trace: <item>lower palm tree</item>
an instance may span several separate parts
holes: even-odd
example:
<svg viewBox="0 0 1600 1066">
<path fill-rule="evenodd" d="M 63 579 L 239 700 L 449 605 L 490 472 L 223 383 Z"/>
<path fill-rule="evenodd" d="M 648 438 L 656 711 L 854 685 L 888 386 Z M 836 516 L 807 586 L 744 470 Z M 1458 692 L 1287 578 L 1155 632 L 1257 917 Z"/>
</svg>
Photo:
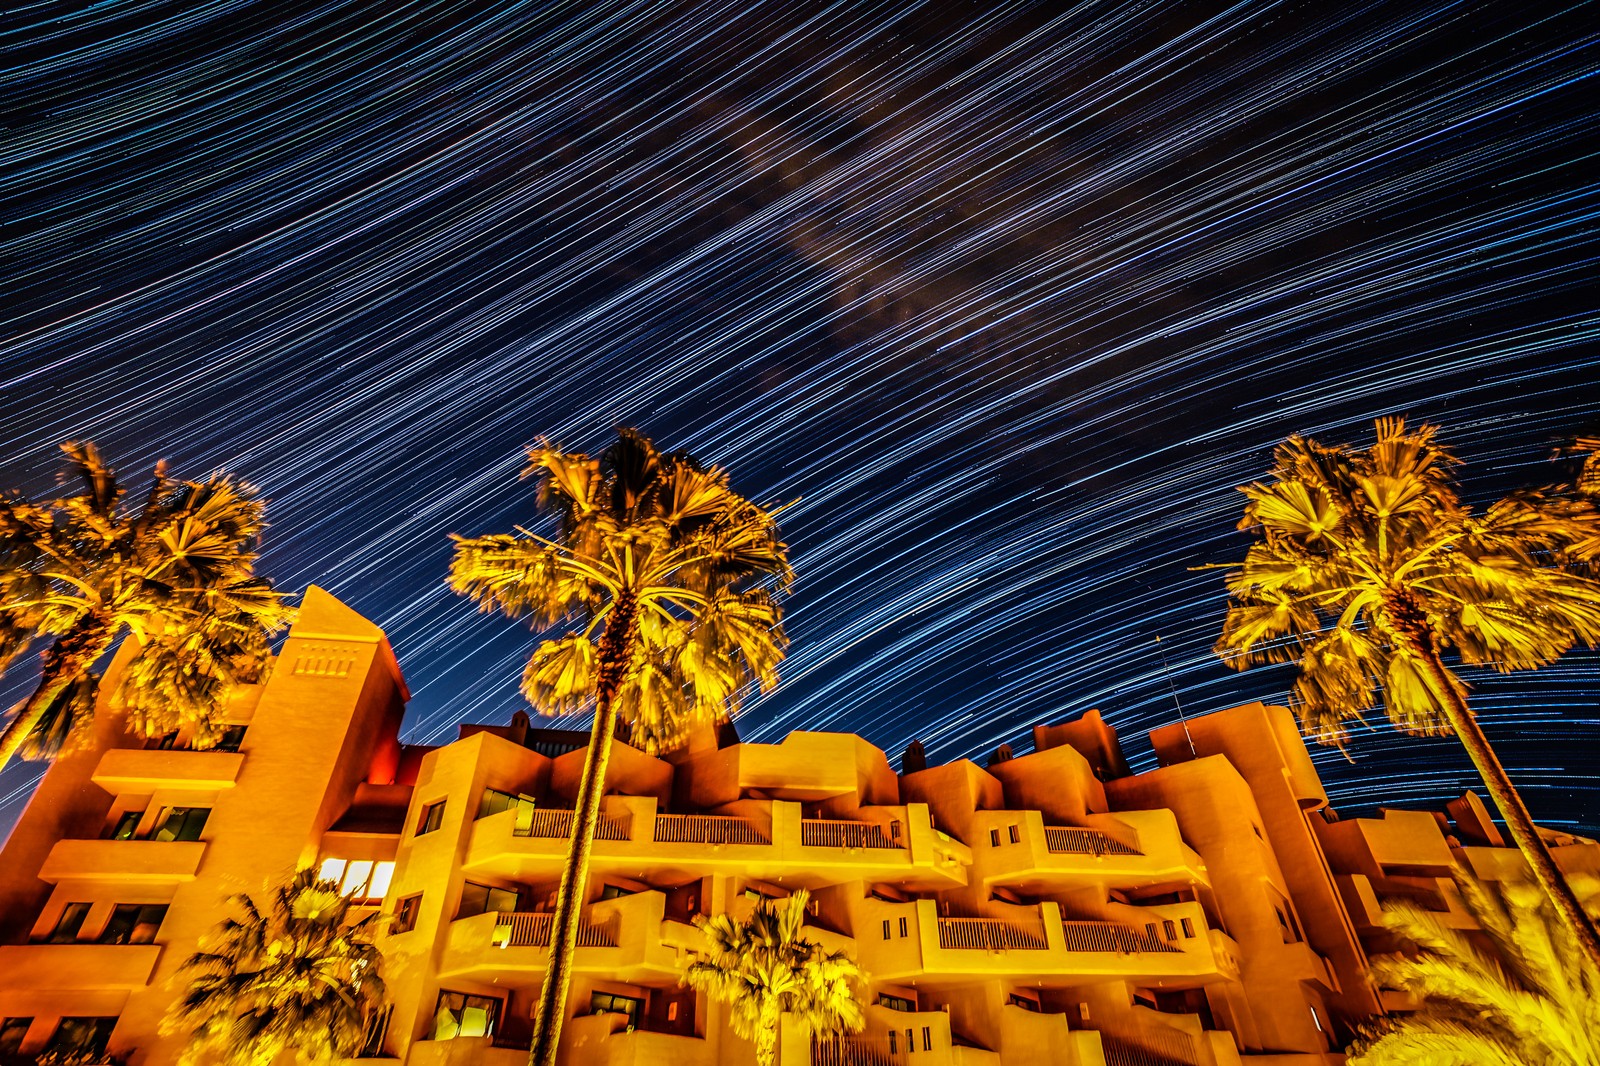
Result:
<svg viewBox="0 0 1600 1066">
<path fill-rule="evenodd" d="M 289 883 L 276 887 L 266 913 L 246 894 L 233 897 L 243 916 L 224 920 L 205 949 L 186 960 L 179 972 L 190 982 L 162 1025 L 165 1035 L 190 1034 L 179 1064 L 205 1063 L 220 1066 L 268 1066 L 286 1051 L 302 1063 L 327 1064 L 358 1055 L 385 996 L 376 941 L 375 914 L 348 925 L 349 901 L 340 895 L 337 882 L 317 879 L 314 870 L 302 869 Z"/>
<path fill-rule="evenodd" d="M 809 894 L 801 889 L 786 900 L 759 900 L 748 920 L 736 921 L 727 915 L 696 919 L 708 945 L 706 956 L 690 965 L 683 982 L 731 1006 L 731 1022 L 736 1035 L 754 1042 L 760 1066 L 772 1066 L 776 1059 L 779 1022 L 785 1015 L 815 1037 L 860 1031 L 865 1022 L 858 994 L 865 977 L 845 952 L 829 952 L 802 934 Z"/>
<path fill-rule="evenodd" d="M 1374 973 L 1381 984 L 1419 997 L 1421 1007 L 1413 1014 L 1393 1016 L 1353 1046 L 1350 1066 L 1600 1066 L 1600 974 L 1535 885 L 1514 882 L 1497 887 L 1461 880 L 1462 897 L 1482 930 L 1481 937 L 1447 927 L 1436 913 L 1408 903 L 1384 907 L 1383 924 L 1410 945 L 1410 951 L 1374 960 Z"/>
</svg>

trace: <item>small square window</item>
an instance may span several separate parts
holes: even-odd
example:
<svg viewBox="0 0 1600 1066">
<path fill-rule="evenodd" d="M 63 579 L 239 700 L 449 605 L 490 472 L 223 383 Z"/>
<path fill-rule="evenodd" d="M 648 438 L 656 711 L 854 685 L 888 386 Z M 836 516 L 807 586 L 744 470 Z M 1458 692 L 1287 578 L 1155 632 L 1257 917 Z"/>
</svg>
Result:
<svg viewBox="0 0 1600 1066">
<path fill-rule="evenodd" d="M 421 894 L 417 894 L 400 899 L 397 903 L 394 914 L 393 933 L 402 933 L 411 931 L 415 926 L 420 906 Z"/>
<path fill-rule="evenodd" d="M 437 830 L 441 826 L 446 801 L 440 801 L 425 805 L 415 835 L 420 836 Z"/>
</svg>

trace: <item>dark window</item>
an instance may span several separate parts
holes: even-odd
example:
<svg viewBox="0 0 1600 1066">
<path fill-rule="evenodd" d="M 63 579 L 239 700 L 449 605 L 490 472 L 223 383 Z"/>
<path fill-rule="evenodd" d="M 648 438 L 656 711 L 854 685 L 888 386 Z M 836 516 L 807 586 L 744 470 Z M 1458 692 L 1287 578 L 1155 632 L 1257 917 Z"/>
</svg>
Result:
<svg viewBox="0 0 1600 1066">
<path fill-rule="evenodd" d="M 494 1035 L 502 1000 L 495 998 L 441 990 L 435 1012 L 432 1040 L 444 1040 L 459 1037 L 485 1037 Z"/>
<path fill-rule="evenodd" d="M 129 840 L 133 838 L 144 813 L 143 811 L 124 811 L 118 818 L 110 833 L 110 839 L 117 840 Z"/>
<path fill-rule="evenodd" d="M 135 904 L 119 904 L 114 909 L 112 915 L 98 941 L 103 944 L 152 944 L 169 908 L 166 904 L 143 905 Z"/>
<path fill-rule="evenodd" d="M 438 829 L 442 823 L 442 818 L 446 802 L 441 800 L 424 807 L 415 835 L 422 835 Z"/>
<path fill-rule="evenodd" d="M 916 1012 L 916 1006 L 915 1002 L 908 998 L 883 993 L 878 996 L 878 1004 L 892 1010 L 907 1012 Z"/>
<path fill-rule="evenodd" d="M 232 725 L 224 729 L 213 749 L 214 751 L 235 753 L 239 751 L 246 732 L 246 726 L 240 725 Z"/>
<path fill-rule="evenodd" d="M 518 895 L 515 889 L 503 889 L 471 882 L 465 882 L 457 918 L 466 918 L 492 911 L 504 913 L 516 912 L 518 903 Z"/>
<path fill-rule="evenodd" d="M 897 1030 L 890 1029 L 887 1033 L 889 1053 L 893 1055 L 898 1053 L 897 1040 Z"/>
<path fill-rule="evenodd" d="M 898 820 L 892 820 L 890 824 L 890 836 L 892 840 L 897 841 L 901 839 L 902 833 L 902 823 Z"/>
<path fill-rule="evenodd" d="M 931 1034 L 931 1028 L 926 1026 L 922 1028 L 923 1046 L 923 1050 L 928 1051 L 932 1051 Z"/>
<path fill-rule="evenodd" d="M 91 904 L 86 902 L 69 902 L 64 908 L 55 927 L 47 939 L 51 943 L 70 943 L 76 941 L 79 932 L 90 909 Z"/>
<path fill-rule="evenodd" d="M 1146 923 L 1145 927 L 1148 937 L 1152 940 L 1157 939 L 1157 925 L 1154 923 Z"/>
<path fill-rule="evenodd" d="M 637 1027 L 643 1004 L 641 999 L 601 992 L 593 992 L 590 1001 L 590 1014 L 614 1013 L 626 1015 L 628 1019 L 628 1027 L 632 1029 Z"/>
<path fill-rule="evenodd" d="M 889 919 L 884 919 L 882 923 L 882 938 L 886 940 L 891 937 L 891 923 Z"/>
<path fill-rule="evenodd" d="M 1181 925 L 1184 937 L 1189 938 L 1195 937 L 1195 932 L 1192 919 L 1185 917 L 1180 920 Z"/>
<path fill-rule="evenodd" d="M 1163 920 L 1162 924 L 1165 937 L 1169 942 L 1177 938 L 1177 928 L 1174 922 L 1170 920 Z"/>
<path fill-rule="evenodd" d="M 483 818 L 509 810 L 519 805 L 519 799 L 516 795 L 492 788 L 486 788 L 480 802 L 476 818 Z"/>
<path fill-rule="evenodd" d="M 177 731 L 173 731 L 164 735 L 157 740 L 155 747 L 158 750 L 174 750 L 177 744 L 179 735 Z"/>
<path fill-rule="evenodd" d="M 908 936 L 908 919 L 905 917 L 899 917 L 899 934 L 902 938 Z"/>
<path fill-rule="evenodd" d="M 1000 843 L 999 830 L 997 829 L 990 829 L 990 836 L 991 846 L 998 847 Z"/>
<path fill-rule="evenodd" d="M 1033 999 L 1012 992 L 1009 997 L 1009 1003 L 1022 1009 L 1033 1012 L 1040 1012 L 1041 1008 L 1039 1002 Z"/>
<path fill-rule="evenodd" d="M 408 932 L 415 927 L 418 912 L 420 905 L 421 893 L 400 899 L 397 903 L 394 915 L 393 932 L 398 933 Z"/>
<path fill-rule="evenodd" d="M 366 1022 L 365 1033 L 360 1058 L 374 1058 L 383 1057 L 383 1043 L 393 1010 L 392 1005 L 370 1014 Z"/>
<path fill-rule="evenodd" d="M 1014 844 L 1020 843 L 1019 827 L 1014 824 L 1008 827 L 1010 842 Z"/>
<path fill-rule="evenodd" d="M 150 839 L 157 841 L 198 841 L 210 813 L 210 808 L 196 808 L 174 807 L 167 810 L 165 817 L 157 829 L 151 834 Z"/>
<path fill-rule="evenodd" d="M 602 888 L 599 898 L 601 900 L 606 900 L 615 899 L 635 894 L 635 890 L 627 888 L 623 886 L 612 884 L 605 884 Z"/>
<path fill-rule="evenodd" d="M 14 1055 L 19 1053 L 22 1042 L 33 1020 L 31 1017 L 8 1017 L 0 1021 L 0 1055 Z"/>
<path fill-rule="evenodd" d="M 77 1055 L 92 1059 L 104 1055 L 112 1030 L 118 1020 L 114 1017 L 63 1017 L 44 1050 Z"/>
</svg>

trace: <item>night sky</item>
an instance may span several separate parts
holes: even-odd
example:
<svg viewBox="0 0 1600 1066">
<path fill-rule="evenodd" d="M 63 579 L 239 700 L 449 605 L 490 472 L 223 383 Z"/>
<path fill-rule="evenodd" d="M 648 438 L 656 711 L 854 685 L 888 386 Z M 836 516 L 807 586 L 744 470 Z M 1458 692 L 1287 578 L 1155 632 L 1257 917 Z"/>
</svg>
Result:
<svg viewBox="0 0 1600 1066">
<path fill-rule="evenodd" d="M 1600 424 L 1599 17 L 1583 4 L 1159 3 L 516 3 L 82 0 L 14 5 L 1 19 L 0 484 L 46 491 L 63 438 L 93 439 L 131 473 L 165 455 L 187 477 L 224 467 L 260 485 L 273 501 L 264 570 L 286 587 L 321 584 L 387 629 L 413 689 L 405 739 L 440 743 L 460 721 L 505 721 L 533 635 L 446 592 L 447 533 L 503 532 L 534 517 L 522 449 L 542 435 L 572 450 L 597 449 L 623 423 L 730 469 L 746 496 L 794 505 L 783 524 L 797 574 L 783 684 L 739 719 L 745 739 L 775 741 L 794 728 L 856 730 L 892 755 L 922 737 L 934 761 L 1028 748 L 1029 727 L 1099 708 L 1120 729 L 1137 769 L 1153 765 L 1143 732 L 1176 717 L 1286 696 L 1288 668 L 1231 672 L 1210 653 L 1225 609 L 1220 573 L 1190 568 L 1243 556 L 1236 486 L 1265 472 L 1272 445 L 1291 431 L 1360 442 L 1380 414 L 1439 421 L 1461 455 L 1472 500 L 1571 475 L 1555 448 Z M 1485 727 L 1540 820 L 1600 831 L 1600 654 L 1583 651 L 1535 674 L 1469 676 Z M 1349 811 L 1446 799 L 1477 782 L 1454 741 L 1404 739 L 1383 725 L 1317 757 L 1337 805 Z M 33 765 L 6 773 L 0 796 L 14 813 L 38 774 Z"/>
</svg>

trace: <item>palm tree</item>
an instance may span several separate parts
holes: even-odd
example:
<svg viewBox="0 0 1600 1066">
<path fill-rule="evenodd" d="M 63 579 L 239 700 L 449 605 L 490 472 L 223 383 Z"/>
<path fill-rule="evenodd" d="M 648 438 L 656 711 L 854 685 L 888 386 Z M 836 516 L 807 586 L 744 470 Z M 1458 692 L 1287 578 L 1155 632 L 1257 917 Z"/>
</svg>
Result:
<svg viewBox="0 0 1600 1066">
<path fill-rule="evenodd" d="M 531 450 L 527 472 L 539 478 L 539 505 L 560 520 L 556 540 L 529 532 L 456 539 L 449 586 L 478 602 L 484 611 L 529 618 L 536 628 L 568 627 L 563 635 L 541 642 L 527 664 L 521 689 L 541 714 L 560 715 L 594 707 L 594 716 L 570 842 L 553 916 L 550 963 L 536 1012 L 531 1060 L 536 1066 L 553 1066 L 564 1014 L 594 832 L 598 820 L 612 738 L 619 720 L 631 727 L 633 740 L 652 752 L 681 745 L 694 725 L 714 723 L 737 711 L 748 688 L 771 689 L 786 646 L 779 601 L 791 577 L 773 515 L 734 493 L 723 470 L 703 467 L 685 454 L 663 455 L 640 433 L 624 428 L 600 459 L 543 446 Z"/>
<path fill-rule="evenodd" d="M 803 888 L 785 900 L 758 900 L 749 918 L 739 922 L 726 915 L 695 918 L 708 944 L 706 957 L 691 963 L 682 981 L 731 1006 L 731 1022 L 736 1035 L 754 1042 L 760 1066 L 771 1066 L 775 1061 L 780 1017 L 786 1014 L 814 1037 L 861 1031 L 865 1021 L 857 992 L 866 980 L 854 961 L 842 951 L 830 952 L 802 935 L 809 894 Z"/>
<path fill-rule="evenodd" d="M 318 880 L 313 869 L 302 869 L 287 883 L 275 888 L 266 915 L 246 893 L 232 897 L 244 915 L 221 922 L 207 947 L 184 961 L 179 973 L 191 977 L 188 987 L 162 1024 L 164 1035 L 190 1034 L 179 1062 L 183 1066 L 204 1061 L 224 1066 L 269 1066 L 284 1051 L 293 1051 L 300 1062 L 320 1064 L 357 1056 L 384 1002 L 385 990 L 380 974 L 380 955 L 375 944 L 377 914 L 348 925 L 350 904 L 333 880 Z"/>
<path fill-rule="evenodd" d="M 18 705 L 0 737 L 0 769 L 18 752 L 47 756 L 83 729 L 94 714 L 100 679 L 93 667 L 122 636 L 131 633 L 142 642 L 113 695 L 135 732 L 148 737 L 183 727 L 192 731 L 197 747 L 213 743 L 220 731 L 214 715 L 229 687 L 252 680 L 270 658 L 269 639 L 292 615 L 281 594 L 254 572 L 258 539 L 264 527 L 265 504 L 252 487 L 220 473 L 203 482 L 175 481 L 159 463 L 143 500 L 134 506 L 93 444 L 67 443 L 68 479 L 79 481 L 78 490 L 38 504 L 16 493 L 0 494 L 0 672 L 38 639 L 51 640 L 40 657 L 40 678 L 29 696 Z"/>
<path fill-rule="evenodd" d="M 1462 897 L 1483 931 L 1479 936 L 1446 927 L 1438 914 L 1409 903 L 1384 907 L 1383 925 L 1413 946 L 1411 952 L 1374 959 L 1374 974 L 1382 985 L 1414 994 L 1422 1002 L 1417 1012 L 1388 1019 L 1351 1048 L 1353 1066 L 1600 1066 L 1600 974 L 1534 885 L 1509 883 L 1498 889 L 1462 878 Z"/>
<path fill-rule="evenodd" d="M 1504 817 L 1512 837 L 1578 943 L 1600 965 L 1600 941 L 1552 859 L 1525 806 L 1466 703 L 1466 687 L 1441 658 L 1451 648 L 1463 663 L 1510 671 L 1548 665 L 1576 644 L 1600 642 L 1600 582 L 1578 571 L 1578 564 L 1600 534 L 1600 514 L 1591 500 L 1550 491 L 1526 492 L 1497 501 L 1479 516 L 1461 501 L 1449 472 L 1457 460 L 1435 441 L 1436 426 L 1407 430 L 1401 419 L 1379 419 L 1376 442 L 1365 448 L 1326 446 L 1296 435 L 1278 447 L 1270 480 L 1241 487 L 1248 500 L 1240 527 L 1261 537 L 1227 579 L 1232 599 L 1216 652 L 1239 669 L 1261 663 L 1298 661 L 1300 670 L 1289 697 L 1305 731 L 1342 747 L 1347 739 L 1345 724 L 1374 707 L 1380 687 L 1387 718 L 1407 734 L 1458 735 Z"/>
</svg>

